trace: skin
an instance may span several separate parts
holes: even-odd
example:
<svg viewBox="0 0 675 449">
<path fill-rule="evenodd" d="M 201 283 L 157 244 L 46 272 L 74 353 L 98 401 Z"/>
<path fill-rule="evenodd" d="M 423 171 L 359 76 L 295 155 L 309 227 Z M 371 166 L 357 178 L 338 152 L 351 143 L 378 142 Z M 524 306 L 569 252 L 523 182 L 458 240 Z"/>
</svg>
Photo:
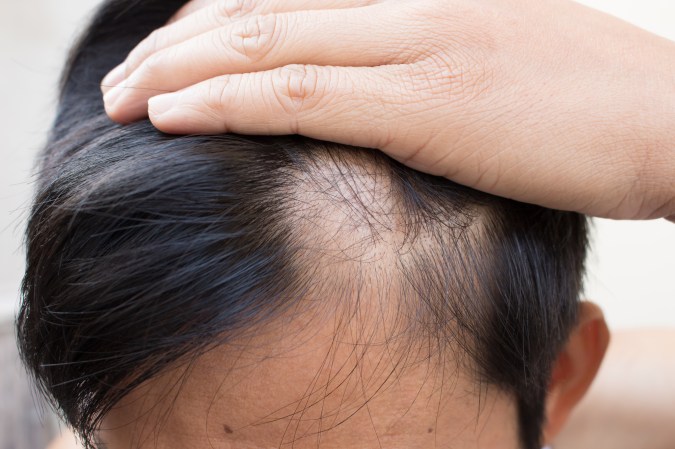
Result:
<svg viewBox="0 0 675 449">
<path fill-rule="evenodd" d="M 596 449 L 633 449 L 637 447 L 645 449 L 670 449 L 675 438 L 675 430 L 672 425 L 675 415 L 672 405 L 675 401 L 675 390 L 672 386 L 672 379 L 675 373 L 675 330 L 627 330 L 619 332 L 614 332 L 603 363 L 592 386 L 574 411 L 553 445 L 557 449 L 571 449 L 592 447 Z M 51 445 L 48 449 L 80 449 L 72 433 L 66 432 Z M 610 427 L 613 431 L 607 432 Z"/>
<path fill-rule="evenodd" d="M 193 0 L 176 15 L 173 21 L 140 44 L 102 83 L 106 108 L 111 118 L 123 124 L 149 116 L 157 128 L 168 133 L 302 134 L 320 139 L 380 149 L 413 168 L 442 176 L 486 192 L 548 207 L 619 219 L 675 218 L 675 44 L 599 12 L 565 0 L 288 0 Z"/>
<path fill-rule="evenodd" d="M 237 448 L 293 448 L 352 449 L 424 449 L 451 446 L 464 449 L 519 449 L 515 401 L 511 396 L 488 386 L 480 387 L 473 381 L 469 370 L 460 368 L 454 351 L 428 352 L 428 346 L 390 333 L 391 327 L 369 314 L 347 321 L 339 319 L 340 315 L 304 314 L 281 321 L 233 344 L 220 346 L 192 361 L 189 368 L 176 367 L 147 382 L 122 400 L 104 419 L 99 436 L 107 449 L 149 448 L 176 449 L 188 447 Z M 589 303 L 583 303 L 579 324 L 571 336 L 568 346 L 561 352 L 547 408 L 550 422 L 545 431 L 549 442 L 559 431 L 558 427 L 589 386 L 603 357 L 609 336 L 600 310 Z"/>
<path fill-rule="evenodd" d="M 614 218 L 654 218 L 675 216 L 675 123 L 673 85 L 675 69 L 675 45 L 610 17 L 566 1 L 490 1 L 480 2 L 396 1 L 328 1 L 320 3 L 297 0 L 244 2 L 192 1 L 166 27 L 154 33 L 102 82 L 107 112 L 122 124 L 148 116 L 160 130 L 170 133 L 205 133 L 298 134 L 379 149 L 416 169 L 443 176 L 478 189 L 540 205 Z M 555 438 L 573 407 L 587 389 L 607 345 L 607 331 L 596 317 L 571 339 L 558 364 L 548 404 L 547 441 Z M 410 436 L 406 448 L 430 445 L 418 428 L 431 417 L 422 413 L 413 424 L 414 434 L 392 433 L 391 427 L 409 385 L 419 385 L 422 379 L 411 370 L 392 397 L 367 402 L 376 411 L 341 427 L 347 433 L 323 437 L 336 447 L 362 446 L 369 432 L 395 442 Z M 491 447 L 495 434 L 500 448 L 512 439 L 502 425 L 515 417 L 506 397 L 492 391 L 487 400 L 499 419 L 480 422 L 482 447 Z M 125 426 L 120 417 L 145 413 L 138 397 L 105 420 L 111 425 L 106 437 L 115 448 L 143 438 L 143 427 Z M 206 433 L 187 437 L 213 443 L 208 417 L 190 412 L 167 414 L 168 429 L 192 429 L 206 421 Z M 271 368 L 274 382 L 290 382 L 308 371 L 285 364 Z M 215 372 L 198 364 L 188 378 L 203 376 L 190 397 L 212 397 L 201 391 Z M 278 438 L 279 429 L 271 429 L 246 440 L 254 447 L 263 447 Z M 160 397 L 174 378 L 147 385 L 140 397 Z M 262 395 L 240 405 L 246 407 L 270 399 L 269 391 L 247 388 Z M 168 444 L 186 437 L 173 432 L 156 434 Z M 289 351 L 302 368 L 319 363 Z M 213 435 L 218 444 L 229 445 L 216 425 Z M 465 389 L 472 383 L 458 375 L 456 385 Z M 479 441 L 470 435 L 461 443 L 476 446 Z M 470 401 L 459 404 L 467 411 L 477 406 Z M 240 379 L 257 383 L 251 372 Z M 446 425 L 462 423 L 457 416 Z M 289 391 L 285 383 L 274 391 Z M 441 398 L 443 403 L 455 404 L 451 398 Z"/>
<path fill-rule="evenodd" d="M 675 390 L 672 386 L 672 380 L 675 373 L 675 332 L 671 330 L 625 330 L 614 332 L 603 363 L 590 389 L 575 409 L 553 445 L 557 449 L 572 449 L 590 447 L 597 449 L 633 449 L 637 447 L 645 449 L 670 449 L 675 438 L 675 430 L 671 424 L 675 416 L 672 405 L 675 400 Z M 49 449 L 81 449 L 71 432 L 66 432 L 51 444 Z"/>
<path fill-rule="evenodd" d="M 659 329 L 644 330 L 628 330 L 613 334 L 606 358 L 593 385 L 570 418 L 566 428 L 556 440 L 554 447 L 560 449 L 592 448 L 597 449 L 671 449 L 675 440 L 675 388 L 672 381 L 675 375 L 675 330 Z"/>
</svg>

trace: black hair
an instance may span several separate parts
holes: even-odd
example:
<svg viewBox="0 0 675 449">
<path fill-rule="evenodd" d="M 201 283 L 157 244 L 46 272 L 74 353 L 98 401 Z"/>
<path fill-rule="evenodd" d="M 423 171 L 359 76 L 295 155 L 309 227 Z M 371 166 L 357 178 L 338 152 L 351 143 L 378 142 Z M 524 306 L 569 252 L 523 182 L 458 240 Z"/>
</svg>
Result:
<svg viewBox="0 0 675 449">
<path fill-rule="evenodd" d="M 496 386 L 516 398 L 523 448 L 540 448 L 546 393 L 554 360 L 575 324 L 587 245 L 586 217 L 498 198 L 405 167 L 375 150 L 343 146 L 301 137 L 165 136 L 145 121 L 125 126 L 114 125 L 105 115 L 99 89 L 100 80 L 145 36 L 161 25 L 184 4 L 184 0 L 106 0 L 72 53 L 63 76 L 58 114 L 41 160 L 36 194 L 26 233 L 27 259 L 17 331 L 22 357 L 41 389 L 89 447 L 94 447 L 94 434 L 104 415 L 133 389 L 179 360 L 192 357 L 272 319 L 302 299 L 322 290 L 348 287 L 368 250 L 384 246 L 396 257 L 388 275 L 395 280 L 406 306 L 415 310 L 409 314 L 409 332 L 434 334 L 440 341 L 458 344 L 470 357 L 477 381 Z M 325 267 L 325 255 L 316 249 L 335 236 L 322 221 L 332 204 L 340 233 L 360 236 L 352 245 L 360 250 L 343 256 L 352 273 L 336 281 Z M 390 233 L 401 236 L 392 244 Z"/>
</svg>

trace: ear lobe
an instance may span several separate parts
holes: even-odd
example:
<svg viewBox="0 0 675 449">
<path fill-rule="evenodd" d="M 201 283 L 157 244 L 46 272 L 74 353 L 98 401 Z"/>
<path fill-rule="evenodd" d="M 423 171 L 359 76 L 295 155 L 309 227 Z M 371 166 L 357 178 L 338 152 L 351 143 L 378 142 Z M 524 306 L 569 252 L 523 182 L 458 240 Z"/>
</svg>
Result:
<svg viewBox="0 0 675 449">
<path fill-rule="evenodd" d="M 603 359 L 610 340 L 610 334 L 601 309 L 595 304 L 588 302 L 582 302 L 579 307 L 579 319 L 566 344 L 559 354 L 554 366 L 546 404 L 547 422 L 544 429 L 544 440 L 550 443 L 562 428 L 574 406 L 580 401 L 590 386 L 597 373 Z"/>
</svg>

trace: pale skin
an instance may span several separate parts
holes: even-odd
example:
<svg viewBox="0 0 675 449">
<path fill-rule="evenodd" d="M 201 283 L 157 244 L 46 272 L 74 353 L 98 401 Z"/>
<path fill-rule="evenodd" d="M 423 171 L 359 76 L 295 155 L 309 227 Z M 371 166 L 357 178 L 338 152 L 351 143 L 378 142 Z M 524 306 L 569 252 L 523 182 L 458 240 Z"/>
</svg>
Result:
<svg viewBox="0 0 675 449">
<path fill-rule="evenodd" d="M 545 206 L 619 219 L 675 218 L 675 44 L 573 2 L 554 0 L 326 0 L 251 0 L 234 1 L 194 0 L 179 12 L 169 24 L 144 41 L 102 83 L 106 108 L 111 118 L 124 124 L 148 116 L 158 129 L 168 133 L 304 134 L 311 137 L 379 149 L 410 166 L 491 193 Z M 562 358 L 578 360 L 551 392 L 548 408 L 547 443 L 559 439 L 559 447 L 583 447 L 560 432 L 569 413 L 589 386 L 607 344 L 606 326 L 590 341 L 572 338 Z M 480 418 L 485 432 L 480 447 L 503 447 L 515 415 L 507 400 L 494 392 L 488 399 L 498 414 Z M 344 431 L 345 438 L 378 429 L 366 415 Z M 411 438 L 405 448 L 429 447 L 423 431 L 395 436 Z M 204 415 L 184 416 L 207 433 L 190 437 L 212 442 Z M 630 412 L 616 422 L 625 431 L 644 432 Z M 392 397 L 371 403 L 376 411 L 398 412 Z M 128 428 L 108 437 L 121 448 L 134 433 Z M 604 406 L 598 401 L 581 403 L 580 412 Z M 334 441 L 338 447 L 352 447 L 338 435 Z M 176 435 L 162 434 L 168 443 L 179 440 Z M 262 433 L 254 448 L 267 445 Z M 647 422 L 660 416 L 647 409 Z M 589 323 L 603 323 L 594 311 Z M 421 381 L 411 371 L 409 381 L 416 385 Z M 466 448 L 480 443 L 467 437 Z M 611 398 L 617 395 L 593 395 L 588 398 Z M 597 437 L 584 440 L 599 446 Z M 419 416 L 425 426 L 431 416 Z M 639 385 L 639 378 L 625 384 Z"/>
<path fill-rule="evenodd" d="M 102 82 L 106 108 L 112 119 L 125 123 L 149 116 L 157 128 L 168 133 L 302 134 L 310 137 L 380 149 L 407 165 L 487 192 L 549 207 L 620 219 L 675 218 L 675 44 L 599 12 L 566 0 L 227 0 L 193 0 L 168 25 L 156 31 Z"/>
</svg>

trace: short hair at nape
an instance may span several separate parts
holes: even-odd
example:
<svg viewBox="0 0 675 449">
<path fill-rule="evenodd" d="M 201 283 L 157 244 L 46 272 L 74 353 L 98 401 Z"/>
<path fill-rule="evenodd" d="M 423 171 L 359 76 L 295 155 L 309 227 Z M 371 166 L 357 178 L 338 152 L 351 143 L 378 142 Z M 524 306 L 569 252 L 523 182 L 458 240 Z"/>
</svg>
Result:
<svg viewBox="0 0 675 449">
<path fill-rule="evenodd" d="M 408 168 L 374 150 L 332 144 L 301 137 L 188 136 L 172 137 L 161 134 L 146 121 L 125 126 L 115 125 L 105 116 L 98 83 L 148 33 L 165 22 L 185 2 L 181 0 L 105 1 L 72 53 L 64 72 L 58 114 L 41 161 L 37 190 L 26 234 L 27 260 L 17 331 L 22 357 L 42 391 L 91 448 L 100 419 L 125 395 L 178 360 L 188 358 L 275 318 L 287 308 L 322 289 L 344 287 L 356 276 L 345 275 L 338 283 L 321 270 L 341 255 L 345 274 L 369 268 L 364 258 L 385 264 L 414 323 L 408 323 L 410 334 L 430 333 L 468 352 L 476 379 L 511 393 L 517 400 L 523 448 L 540 448 L 546 392 L 554 360 L 575 324 L 587 245 L 586 217 L 495 197 Z M 329 245 L 350 238 L 348 253 Z"/>
</svg>

